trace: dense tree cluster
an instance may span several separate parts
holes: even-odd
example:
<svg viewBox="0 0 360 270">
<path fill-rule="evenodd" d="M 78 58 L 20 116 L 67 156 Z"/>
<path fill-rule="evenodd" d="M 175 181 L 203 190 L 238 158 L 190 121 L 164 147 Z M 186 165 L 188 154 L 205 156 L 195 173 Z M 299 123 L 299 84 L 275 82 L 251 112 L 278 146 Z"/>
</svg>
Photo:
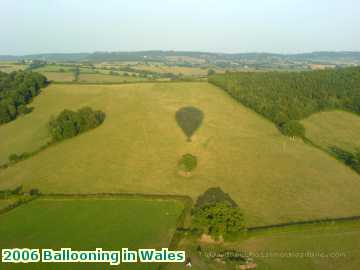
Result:
<svg viewBox="0 0 360 270">
<path fill-rule="evenodd" d="M 43 75 L 36 73 L 30 72 L 18 71 L 7 74 L 7 73 L 0 72 L 0 124 L 6 123 L 16 118 L 19 114 L 26 113 L 31 110 L 25 106 L 32 100 L 32 98 L 39 94 L 42 87 L 46 86 L 47 80 Z"/>
<path fill-rule="evenodd" d="M 192 212 L 193 220 L 193 224 L 195 228 L 202 230 L 216 238 L 223 236 L 227 237 L 232 235 L 245 229 L 244 222 L 244 218 L 242 212 L 234 201 L 230 197 L 229 195 L 225 193 L 219 188 L 211 188 L 198 198 L 198 199 Z"/>
<path fill-rule="evenodd" d="M 60 141 L 69 138 L 73 137 L 81 133 L 97 127 L 102 124 L 105 118 L 105 113 L 101 111 L 96 111 L 89 107 L 85 107 L 78 110 L 79 111 L 64 110 L 55 118 L 50 120 L 49 127 L 50 133 L 52 137 L 53 141 Z"/>
<path fill-rule="evenodd" d="M 304 137 L 305 133 L 305 129 L 303 125 L 299 122 L 295 120 L 289 120 L 289 121 L 279 124 L 279 130 L 285 135 L 291 137 Z"/>
<path fill-rule="evenodd" d="M 324 110 L 333 109 L 342 109 L 351 111 L 360 114 L 360 67 L 349 68 L 328 70 L 299 72 L 243 72 L 220 74 L 216 74 L 209 77 L 210 82 L 224 89 L 236 99 L 277 124 L 280 125 L 290 120 L 298 120 L 307 117 L 313 113 Z"/>
</svg>

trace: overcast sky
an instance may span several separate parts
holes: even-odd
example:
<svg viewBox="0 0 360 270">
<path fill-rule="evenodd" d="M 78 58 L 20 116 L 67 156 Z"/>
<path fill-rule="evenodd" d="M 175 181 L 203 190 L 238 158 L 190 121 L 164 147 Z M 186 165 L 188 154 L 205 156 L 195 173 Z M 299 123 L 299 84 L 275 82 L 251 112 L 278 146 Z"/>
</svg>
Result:
<svg viewBox="0 0 360 270">
<path fill-rule="evenodd" d="M 148 50 L 158 49 L 165 50 L 189 50 L 219 52 L 265 52 L 292 53 L 329 50 L 360 51 L 360 0 L 125 0 L 0 0 L 0 54 L 20 54 L 64 52 L 121 51 Z"/>
</svg>

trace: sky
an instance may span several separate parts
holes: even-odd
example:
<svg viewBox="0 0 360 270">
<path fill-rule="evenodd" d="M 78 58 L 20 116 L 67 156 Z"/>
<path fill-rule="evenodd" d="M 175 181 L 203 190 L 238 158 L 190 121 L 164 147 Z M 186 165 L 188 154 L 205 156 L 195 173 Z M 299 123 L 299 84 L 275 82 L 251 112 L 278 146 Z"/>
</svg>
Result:
<svg viewBox="0 0 360 270">
<path fill-rule="evenodd" d="M 126 0 L 0 0 L 0 55 L 11 54 L 16 55 L 42 53 L 64 53 L 106 51 L 173 50 L 220 52 L 232 53 L 253 52 L 294 53 L 317 51 L 360 51 L 360 0 Z"/>
</svg>

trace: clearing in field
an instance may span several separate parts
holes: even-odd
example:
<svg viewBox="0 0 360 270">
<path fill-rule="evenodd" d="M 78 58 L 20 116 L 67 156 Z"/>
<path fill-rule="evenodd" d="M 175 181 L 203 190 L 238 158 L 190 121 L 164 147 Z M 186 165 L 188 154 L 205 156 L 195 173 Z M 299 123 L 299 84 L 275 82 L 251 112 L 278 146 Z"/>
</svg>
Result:
<svg viewBox="0 0 360 270">
<path fill-rule="evenodd" d="M 62 199 L 38 199 L 26 205 L 21 206 L 0 216 L 0 248 L 46 248 L 59 249 L 63 247 L 79 250 L 94 250 L 99 247 L 105 250 L 120 250 L 126 246 L 130 249 L 147 248 L 157 248 L 168 247 L 177 224 L 178 219 L 183 209 L 183 205 L 179 201 L 145 199 L 139 198 L 126 199 L 116 198 L 101 198 L 75 199 L 66 198 Z M 28 264 L 25 269 L 63 269 L 148 269 L 149 265 L 143 264 L 125 264 L 119 267 L 110 267 L 106 264 L 76 264 L 76 268 L 71 264 Z M 24 269 L 22 265 L 6 265 L 6 269 Z"/>
<path fill-rule="evenodd" d="M 65 108 L 74 110 L 86 106 L 106 112 L 106 121 L 98 128 L 50 147 L 34 156 L 0 171 L 0 189 L 23 185 L 25 189 L 37 188 L 44 192 L 71 193 L 128 192 L 189 195 L 195 198 L 209 188 L 219 186 L 233 198 L 243 210 L 248 226 L 331 217 L 360 215 L 360 177 L 355 172 L 329 155 L 299 140 L 294 141 L 280 134 L 276 126 L 240 104 L 218 88 L 206 83 L 149 83 L 118 85 L 51 85 L 30 105 L 35 107 L 33 112 L 10 123 L 0 127 L 0 136 L 8 135 L 1 145 L 0 158 L 3 162 L 11 153 L 25 151 L 47 141 L 46 126 L 51 116 L 56 115 Z M 175 113 L 183 107 L 195 107 L 203 113 L 203 120 L 188 142 L 186 135 L 176 122 Z M 185 178 L 178 174 L 178 161 L 186 153 L 196 156 L 198 164 L 191 177 Z"/>
<path fill-rule="evenodd" d="M 334 146 L 340 147 L 342 149 L 352 152 L 355 150 L 360 148 L 360 117 L 352 113 L 343 111 L 332 111 L 330 112 L 323 112 L 317 113 L 302 121 L 303 124 L 306 130 L 306 137 L 318 145 L 324 148 L 328 148 Z"/>
</svg>

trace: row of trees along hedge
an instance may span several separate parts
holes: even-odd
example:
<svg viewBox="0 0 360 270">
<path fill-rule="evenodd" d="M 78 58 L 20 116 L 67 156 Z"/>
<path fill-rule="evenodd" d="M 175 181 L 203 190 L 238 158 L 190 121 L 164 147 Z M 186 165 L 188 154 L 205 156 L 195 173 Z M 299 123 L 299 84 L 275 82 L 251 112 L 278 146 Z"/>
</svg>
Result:
<svg viewBox="0 0 360 270">
<path fill-rule="evenodd" d="M 105 113 L 101 111 L 96 111 L 89 107 L 85 107 L 78 110 L 79 111 L 64 110 L 55 118 L 51 119 L 49 123 L 49 130 L 52 137 L 53 141 L 59 141 L 76 136 L 77 135 L 88 130 L 95 128 L 100 125 L 104 121 L 105 117 Z"/>
<path fill-rule="evenodd" d="M 219 74 L 215 74 L 209 77 L 210 82 L 226 90 L 229 94 L 242 103 L 274 122 L 280 127 L 289 121 L 303 119 L 316 112 L 332 109 L 344 109 L 355 113 L 360 114 L 360 67 L 317 71 L 299 72 L 243 72 Z M 299 126 L 293 123 L 286 126 L 285 130 L 289 132 L 289 128 L 294 127 L 299 131 Z"/>
<path fill-rule="evenodd" d="M 0 125 L 11 121 L 15 119 L 18 115 L 27 113 L 32 110 L 26 106 L 33 98 L 39 94 L 41 88 L 46 86 L 47 80 L 43 75 L 37 73 L 21 71 L 18 71 L 7 74 L 9 73 L 0 72 Z"/>
</svg>

